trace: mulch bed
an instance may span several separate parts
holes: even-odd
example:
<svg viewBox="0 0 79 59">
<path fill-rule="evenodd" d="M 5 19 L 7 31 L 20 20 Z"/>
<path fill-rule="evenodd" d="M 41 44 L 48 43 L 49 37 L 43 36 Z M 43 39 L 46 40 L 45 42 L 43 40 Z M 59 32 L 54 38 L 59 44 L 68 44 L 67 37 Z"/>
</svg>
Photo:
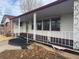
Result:
<svg viewBox="0 0 79 59">
<path fill-rule="evenodd" d="M 1 53 L 0 54 L 0 59 L 66 59 L 66 58 L 54 52 L 46 50 L 46 49 L 40 46 L 34 44 L 30 45 L 33 47 L 30 49 L 16 50 L 5 51 Z"/>
</svg>

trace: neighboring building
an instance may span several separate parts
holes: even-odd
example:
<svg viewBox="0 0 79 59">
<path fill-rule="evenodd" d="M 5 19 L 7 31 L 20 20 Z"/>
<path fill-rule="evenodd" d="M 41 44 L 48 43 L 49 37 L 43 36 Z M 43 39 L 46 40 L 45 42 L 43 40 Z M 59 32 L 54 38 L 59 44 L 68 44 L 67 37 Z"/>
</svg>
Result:
<svg viewBox="0 0 79 59">
<path fill-rule="evenodd" d="M 22 35 L 27 37 L 28 40 L 28 38 L 33 40 L 42 42 L 50 44 L 52 44 L 65 47 L 67 48 L 79 50 L 79 39 L 75 39 L 76 35 L 73 33 L 77 32 L 73 30 L 75 29 L 74 26 L 75 26 L 74 19 L 74 15 L 73 17 L 74 12 L 73 11 L 75 6 L 74 5 L 74 0 L 59 0 L 54 2 L 39 8 L 28 12 L 24 14 L 17 17 L 11 19 L 14 24 L 14 25 L 13 29 L 14 27 L 13 33 L 17 34 L 18 32 L 18 35 Z M 79 35 L 76 37 L 78 37 Z M 77 33 L 79 34 L 78 32 Z"/>
<path fill-rule="evenodd" d="M 11 28 L 14 26 L 12 26 L 10 21 L 12 20 L 9 20 L 15 17 L 15 16 L 8 15 L 4 15 L 2 20 L 1 23 L 2 26 L 1 27 L 4 34 L 12 33 L 11 32 Z"/>
<path fill-rule="evenodd" d="M 4 36 L 4 30 L 2 29 L 4 29 L 3 25 L 0 24 L 0 35 L 3 34 Z"/>
</svg>

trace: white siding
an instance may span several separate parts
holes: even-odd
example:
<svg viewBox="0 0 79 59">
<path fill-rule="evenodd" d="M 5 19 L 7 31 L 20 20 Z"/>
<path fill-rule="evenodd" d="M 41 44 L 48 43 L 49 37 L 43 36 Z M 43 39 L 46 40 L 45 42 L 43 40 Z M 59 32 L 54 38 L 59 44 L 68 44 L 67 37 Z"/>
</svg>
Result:
<svg viewBox="0 0 79 59">
<path fill-rule="evenodd" d="M 22 26 L 20 26 L 20 32 L 22 33 L 26 33 L 26 24 L 27 26 L 26 22 L 23 22 Z M 14 33 L 18 33 L 18 23 L 17 25 L 14 21 Z"/>
<path fill-rule="evenodd" d="M 18 23 L 17 25 L 15 21 L 14 23 L 14 33 L 18 33 Z"/>
<path fill-rule="evenodd" d="M 72 14 L 69 14 L 61 16 L 61 22 L 60 27 L 61 31 L 73 31 L 73 15 Z"/>
<path fill-rule="evenodd" d="M 21 31 L 19 32 L 25 33 L 26 31 L 26 22 L 23 22 L 22 26 L 21 27 Z"/>
</svg>

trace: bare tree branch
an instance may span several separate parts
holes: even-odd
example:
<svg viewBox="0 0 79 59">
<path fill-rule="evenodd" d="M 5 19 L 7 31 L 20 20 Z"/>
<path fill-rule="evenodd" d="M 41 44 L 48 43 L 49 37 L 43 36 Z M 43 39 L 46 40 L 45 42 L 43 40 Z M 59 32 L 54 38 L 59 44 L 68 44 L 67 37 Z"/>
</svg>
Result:
<svg viewBox="0 0 79 59">
<path fill-rule="evenodd" d="M 20 6 L 23 13 L 24 13 L 31 10 L 39 7 L 42 6 L 43 3 L 42 0 L 20 0 Z"/>
</svg>

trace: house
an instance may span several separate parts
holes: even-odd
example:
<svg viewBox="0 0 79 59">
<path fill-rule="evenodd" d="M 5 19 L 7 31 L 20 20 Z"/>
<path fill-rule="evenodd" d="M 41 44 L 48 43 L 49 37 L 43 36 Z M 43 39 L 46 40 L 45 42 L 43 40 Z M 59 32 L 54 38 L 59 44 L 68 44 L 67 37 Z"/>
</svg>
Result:
<svg viewBox="0 0 79 59">
<path fill-rule="evenodd" d="M 75 7 L 77 8 L 76 6 L 79 6 L 77 5 L 78 3 L 79 2 L 72 0 L 58 0 L 49 4 L 36 9 L 31 11 L 27 12 L 26 13 L 11 19 L 12 21 L 13 24 L 14 22 L 13 32 L 14 34 L 21 35 L 27 37 L 27 39 L 29 39 L 37 41 L 46 43 L 51 44 L 52 44 L 65 47 L 71 49 L 79 50 L 79 39 L 78 39 L 79 37 L 78 37 L 79 31 L 75 30 L 75 26 L 76 27 L 75 24 L 76 20 L 75 19 L 77 18 L 73 18 L 77 16 L 73 16 L 74 14 L 74 13 L 78 15 L 78 14 L 75 10 L 74 12 Z M 79 25 L 77 23 L 76 25 L 78 25 L 77 27 L 78 29 Z M 75 33 L 78 33 L 78 34 L 75 35 Z"/>
<path fill-rule="evenodd" d="M 4 35 L 12 32 L 11 31 L 13 25 L 11 25 L 11 20 L 9 19 L 16 17 L 14 16 L 8 15 L 4 15 L 2 19 L 1 24 L 2 26 L 0 27 L 4 28 L 2 30 L 4 33 Z"/>
<path fill-rule="evenodd" d="M 0 24 L 0 35 L 3 34 L 4 36 L 4 30 L 2 29 L 4 29 L 3 25 Z"/>
</svg>

